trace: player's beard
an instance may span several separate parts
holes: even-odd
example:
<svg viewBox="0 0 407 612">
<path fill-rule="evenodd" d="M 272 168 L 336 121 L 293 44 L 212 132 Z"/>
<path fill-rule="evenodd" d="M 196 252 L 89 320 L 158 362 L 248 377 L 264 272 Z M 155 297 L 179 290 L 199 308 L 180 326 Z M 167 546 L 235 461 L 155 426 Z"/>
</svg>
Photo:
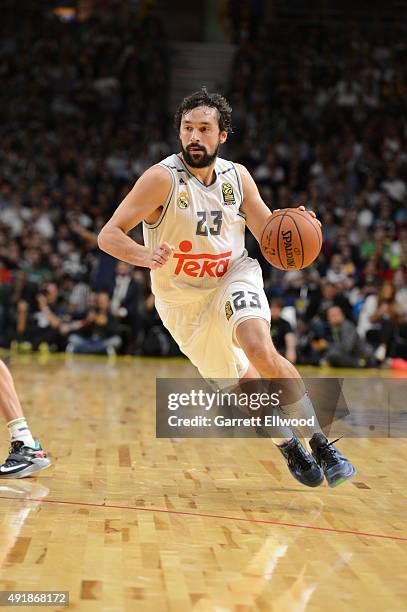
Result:
<svg viewBox="0 0 407 612">
<path fill-rule="evenodd" d="M 208 154 L 208 153 L 205 147 L 201 145 L 190 145 L 185 149 L 181 143 L 182 154 L 184 160 L 190 167 L 197 168 L 204 168 L 209 166 L 215 161 L 218 154 L 220 144 L 219 142 L 215 150 L 212 154 Z M 199 149 L 203 154 L 195 157 L 189 152 L 189 148 Z"/>
</svg>

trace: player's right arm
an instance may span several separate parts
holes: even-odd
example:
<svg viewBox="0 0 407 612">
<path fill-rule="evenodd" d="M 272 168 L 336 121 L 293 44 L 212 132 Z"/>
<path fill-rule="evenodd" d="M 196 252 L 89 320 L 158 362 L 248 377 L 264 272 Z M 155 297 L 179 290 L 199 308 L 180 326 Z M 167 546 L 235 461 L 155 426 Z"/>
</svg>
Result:
<svg viewBox="0 0 407 612">
<path fill-rule="evenodd" d="M 162 243 L 153 250 L 134 241 L 128 234 L 136 226 L 145 219 L 147 220 L 163 206 L 172 188 L 172 178 L 168 171 L 157 165 L 148 169 L 137 181 L 132 189 L 119 205 L 115 212 L 99 233 L 98 238 L 98 245 L 100 249 L 121 260 L 134 265 L 155 269 L 160 267 L 166 263 L 172 254 L 174 248 L 167 243 Z"/>
</svg>

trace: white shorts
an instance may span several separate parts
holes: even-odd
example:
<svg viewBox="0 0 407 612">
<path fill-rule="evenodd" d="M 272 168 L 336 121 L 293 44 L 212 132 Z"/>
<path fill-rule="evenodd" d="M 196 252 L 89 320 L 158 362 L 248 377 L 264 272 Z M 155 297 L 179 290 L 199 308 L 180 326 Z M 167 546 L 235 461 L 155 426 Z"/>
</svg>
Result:
<svg viewBox="0 0 407 612">
<path fill-rule="evenodd" d="M 224 276 L 218 288 L 207 297 L 200 300 L 197 294 L 197 300 L 189 304 L 168 305 L 156 298 L 156 307 L 164 325 L 169 331 L 181 350 L 198 369 L 202 377 L 212 379 L 237 379 L 245 375 L 249 366 L 249 360 L 238 344 L 235 335 L 237 324 L 249 318 L 262 318 L 270 324 L 270 310 L 264 290 L 261 268 L 257 261 L 247 257 L 240 262 Z"/>
</svg>

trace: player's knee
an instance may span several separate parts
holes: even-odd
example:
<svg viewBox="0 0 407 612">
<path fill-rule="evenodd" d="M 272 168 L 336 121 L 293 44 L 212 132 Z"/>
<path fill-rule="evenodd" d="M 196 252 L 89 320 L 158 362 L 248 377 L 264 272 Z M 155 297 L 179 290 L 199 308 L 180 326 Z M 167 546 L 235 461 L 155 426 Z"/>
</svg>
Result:
<svg viewBox="0 0 407 612">
<path fill-rule="evenodd" d="M 12 382 L 12 377 L 10 372 L 5 364 L 0 359 L 0 376 L 7 382 L 5 383 L 11 384 Z"/>
<path fill-rule="evenodd" d="M 274 346 L 270 343 L 265 344 L 264 341 L 259 342 L 254 340 L 246 345 L 244 350 L 249 360 L 255 367 L 260 367 L 262 370 L 264 367 L 273 368 L 276 363 L 278 359 L 278 354 Z"/>
</svg>

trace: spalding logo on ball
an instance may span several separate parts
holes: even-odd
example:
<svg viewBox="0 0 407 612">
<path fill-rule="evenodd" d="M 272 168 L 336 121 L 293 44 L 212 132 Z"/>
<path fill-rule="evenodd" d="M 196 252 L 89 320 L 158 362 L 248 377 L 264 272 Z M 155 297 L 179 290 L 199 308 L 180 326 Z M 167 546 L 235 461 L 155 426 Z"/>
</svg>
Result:
<svg viewBox="0 0 407 612">
<path fill-rule="evenodd" d="M 286 208 L 270 216 L 263 230 L 260 243 L 262 253 L 266 260 L 275 267 L 282 270 L 300 270 L 310 265 L 319 255 L 322 245 L 322 232 L 318 221 L 305 211 L 292 208 Z"/>
</svg>

